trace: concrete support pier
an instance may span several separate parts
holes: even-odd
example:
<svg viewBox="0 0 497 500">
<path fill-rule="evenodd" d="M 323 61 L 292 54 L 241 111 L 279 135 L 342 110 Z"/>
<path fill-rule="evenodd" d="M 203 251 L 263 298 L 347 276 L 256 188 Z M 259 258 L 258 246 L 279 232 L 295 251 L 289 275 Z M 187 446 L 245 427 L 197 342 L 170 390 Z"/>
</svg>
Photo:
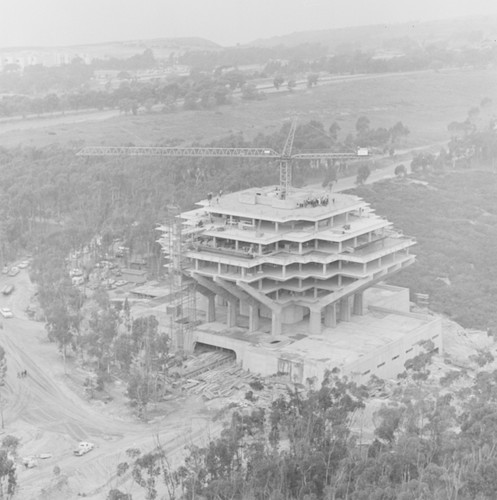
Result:
<svg viewBox="0 0 497 500">
<path fill-rule="evenodd" d="M 353 306 L 353 314 L 358 315 L 364 315 L 364 303 L 363 292 L 359 292 L 355 294 L 354 293 Z"/>
<path fill-rule="evenodd" d="M 281 312 L 273 310 L 272 313 L 272 321 L 271 334 L 273 337 L 281 334 L 282 333 L 282 329 Z"/>
<path fill-rule="evenodd" d="M 236 301 L 230 301 L 228 302 L 227 313 L 227 325 L 228 327 L 232 327 L 236 326 L 238 305 Z"/>
<path fill-rule="evenodd" d="M 255 305 L 249 305 L 249 330 L 250 332 L 257 331 L 259 327 L 259 309 L 260 308 Z"/>
<path fill-rule="evenodd" d="M 321 333 L 321 310 L 319 309 L 310 309 L 309 324 L 309 330 L 310 334 L 315 335 L 317 335 Z"/>
<path fill-rule="evenodd" d="M 327 306 L 326 307 L 324 311 L 324 325 L 327 327 L 335 328 L 337 323 L 336 310 L 336 304 L 334 303 Z"/>
<path fill-rule="evenodd" d="M 215 294 L 212 294 L 207 296 L 208 303 L 207 306 L 207 322 L 214 322 L 216 319 L 216 311 L 215 298 Z"/>
<path fill-rule="evenodd" d="M 343 321 L 350 321 L 351 318 L 350 301 L 348 297 L 347 297 L 340 300 L 340 320 Z"/>
</svg>

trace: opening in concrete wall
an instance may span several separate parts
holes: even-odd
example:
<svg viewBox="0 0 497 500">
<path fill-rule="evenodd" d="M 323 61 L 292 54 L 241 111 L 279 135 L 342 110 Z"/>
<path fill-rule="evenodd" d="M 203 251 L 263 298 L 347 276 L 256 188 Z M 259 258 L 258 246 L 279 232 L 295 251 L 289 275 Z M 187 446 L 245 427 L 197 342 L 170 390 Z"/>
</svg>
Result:
<svg viewBox="0 0 497 500">
<path fill-rule="evenodd" d="M 227 361 L 231 359 L 232 361 L 236 361 L 237 356 L 234 350 L 221 347 L 213 345 L 200 342 L 194 342 L 194 354 L 198 355 L 206 353 L 219 353 Z"/>
</svg>

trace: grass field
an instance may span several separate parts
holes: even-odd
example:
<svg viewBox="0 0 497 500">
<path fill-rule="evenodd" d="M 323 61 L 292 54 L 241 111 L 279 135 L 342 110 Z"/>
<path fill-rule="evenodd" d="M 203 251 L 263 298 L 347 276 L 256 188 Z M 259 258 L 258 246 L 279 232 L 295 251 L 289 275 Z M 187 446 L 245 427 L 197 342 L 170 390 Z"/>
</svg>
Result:
<svg viewBox="0 0 497 500">
<path fill-rule="evenodd" d="M 0 134 L 0 144 L 6 147 L 15 146 L 20 144 L 38 146 L 56 143 L 77 147 L 81 144 L 94 145 L 121 145 L 129 143 L 136 145 L 153 145 L 169 139 L 206 141 L 242 131 L 249 138 L 259 132 L 269 133 L 279 129 L 284 120 L 296 113 L 302 121 L 315 119 L 323 122 L 327 128 L 336 119 L 341 126 L 340 138 L 344 138 L 348 131 L 353 130 L 357 118 L 362 115 L 368 115 L 372 127 L 389 126 L 400 120 L 412 131 L 405 146 L 412 147 L 448 140 L 447 125 L 451 121 L 464 119 L 469 108 L 479 104 L 484 97 L 489 97 L 497 103 L 497 69 L 479 70 L 467 69 L 461 70 L 429 71 L 388 75 L 368 75 L 354 81 L 332 83 L 316 87 L 311 90 L 303 89 L 290 93 L 284 90 L 269 94 L 265 100 L 253 102 L 237 100 L 231 105 L 208 111 L 183 111 L 170 114 L 153 113 L 134 116 L 119 116 L 103 120 L 97 120 L 89 115 L 89 121 L 74 123 L 59 123 L 51 125 L 49 120 L 39 128 L 16 130 L 16 123 L 11 124 L 13 130 Z"/>
</svg>

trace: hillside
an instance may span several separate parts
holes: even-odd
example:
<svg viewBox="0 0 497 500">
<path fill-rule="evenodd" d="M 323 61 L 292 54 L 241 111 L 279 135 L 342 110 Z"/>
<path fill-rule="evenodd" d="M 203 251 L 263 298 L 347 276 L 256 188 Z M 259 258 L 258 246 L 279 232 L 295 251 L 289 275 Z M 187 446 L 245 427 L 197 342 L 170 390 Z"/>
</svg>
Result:
<svg viewBox="0 0 497 500">
<path fill-rule="evenodd" d="M 38 53 L 52 53 L 56 51 L 87 54 L 91 58 L 101 59 L 108 58 L 126 58 L 142 52 L 148 49 L 153 50 L 154 54 L 157 58 L 166 58 L 173 52 L 180 53 L 199 50 L 204 51 L 221 49 L 221 47 L 212 41 L 201 38 L 193 37 L 186 38 L 163 38 L 106 42 L 102 43 L 67 46 L 35 47 L 14 47 L 4 48 L 0 47 L 0 54 L 5 53 L 22 53 L 25 51 L 35 51 Z"/>
<path fill-rule="evenodd" d="M 420 22 L 414 21 L 410 23 L 386 25 L 378 25 L 351 27 L 325 30 L 304 31 L 266 39 L 259 39 L 247 44 L 248 46 L 267 47 L 273 47 L 281 45 L 290 46 L 318 43 L 327 47 L 331 51 L 380 49 L 378 48 L 403 50 L 445 41 L 449 47 L 455 47 L 481 43 L 493 36 L 494 44 L 497 31 L 497 17 L 491 16 L 489 17 L 461 18 Z"/>
<path fill-rule="evenodd" d="M 358 189 L 354 192 L 370 203 L 377 212 L 383 215 L 408 234 L 416 238 L 418 244 L 413 251 L 417 256 L 417 262 L 393 279 L 393 283 L 410 288 L 412 293 L 428 293 L 430 297 L 430 308 L 446 315 L 465 327 L 486 329 L 497 327 L 497 315 L 495 309 L 497 294 L 496 280 L 497 263 L 495 249 L 497 242 L 497 202 L 495 196 L 497 174 L 490 170 L 462 170 L 443 173 L 423 175 L 419 181 L 386 181 Z"/>
</svg>

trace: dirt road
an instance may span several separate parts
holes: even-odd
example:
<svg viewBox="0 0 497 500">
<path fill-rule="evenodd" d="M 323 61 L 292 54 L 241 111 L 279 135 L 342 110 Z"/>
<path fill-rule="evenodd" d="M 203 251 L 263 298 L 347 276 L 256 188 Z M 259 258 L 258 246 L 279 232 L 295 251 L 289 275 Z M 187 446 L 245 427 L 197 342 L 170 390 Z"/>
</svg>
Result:
<svg viewBox="0 0 497 500">
<path fill-rule="evenodd" d="M 22 271 L 16 278 L 6 278 L 3 274 L 0 280 L 0 286 L 7 282 L 15 283 L 16 291 L 9 297 L 0 296 L 0 307 L 11 307 L 15 317 L 8 319 L 1 318 L 4 327 L 0 331 L 0 343 L 6 351 L 8 366 L 6 384 L 0 391 L 4 404 L 4 432 L 21 438 L 20 456 L 33 456 L 49 452 L 53 458 L 38 461 L 38 467 L 26 470 L 20 465 L 18 469 L 18 478 L 20 489 L 17 497 L 25 500 L 39 498 L 41 489 L 47 488 L 53 479 L 53 468 L 57 465 L 68 479 L 68 488 L 60 492 L 53 491 L 47 498 L 80 498 L 77 493 L 85 493 L 88 498 L 105 498 L 118 463 L 125 460 L 125 450 L 129 448 L 152 449 L 158 437 L 170 455 L 177 454 L 190 442 L 199 440 L 218 431 L 221 425 L 210 427 L 208 416 L 201 402 L 186 402 L 183 408 L 152 424 L 138 422 L 131 418 L 117 414 L 110 407 L 93 405 L 81 398 L 68 387 L 60 356 L 55 346 L 47 342 L 43 324 L 29 320 L 23 312 L 32 289 L 26 271 Z M 73 450 L 79 440 L 87 440 L 95 443 L 95 450 L 79 458 L 73 455 Z M 19 378 L 17 373 L 27 369 L 27 376 Z"/>
</svg>

